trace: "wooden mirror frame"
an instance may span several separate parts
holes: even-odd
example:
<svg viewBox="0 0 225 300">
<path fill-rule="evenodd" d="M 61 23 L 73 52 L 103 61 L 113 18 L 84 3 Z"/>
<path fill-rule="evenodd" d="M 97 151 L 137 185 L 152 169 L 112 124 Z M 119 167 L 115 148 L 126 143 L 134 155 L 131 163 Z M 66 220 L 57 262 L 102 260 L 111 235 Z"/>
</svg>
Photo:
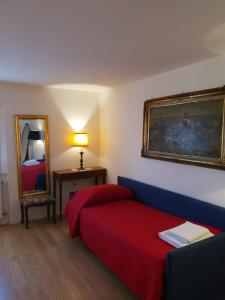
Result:
<svg viewBox="0 0 225 300">
<path fill-rule="evenodd" d="M 18 189 L 19 197 L 21 198 L 31 196 L 33 195 L 46 194 L 50 193 L 50 162 L 49 149 L 48 128 L 48 116 L 46 115 L 14 115 L 15 119 L 16 137 L 17 159 L 17 163 L 18 185 Z M 22 184 L 21 163 L 21 141 L 20 130 L 20 126 L 19 124 L 20 120 L 37 120 L 40 119 L 44 121 L 45 141 L 45 152 L 46 174 L 46 190 L 44 191 L 32 192 L 28 192 L 24 193 L 22 189 Z"/>
</svg>

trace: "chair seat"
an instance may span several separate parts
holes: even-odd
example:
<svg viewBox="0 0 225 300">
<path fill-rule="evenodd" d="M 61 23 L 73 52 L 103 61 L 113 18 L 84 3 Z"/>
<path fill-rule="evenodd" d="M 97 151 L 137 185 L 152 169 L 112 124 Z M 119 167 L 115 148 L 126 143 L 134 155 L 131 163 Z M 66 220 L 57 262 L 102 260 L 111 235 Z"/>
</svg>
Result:
<svg viewBox="0 0 225 300">
<path fill-rule="evenodd" d="M 50 203 L 55 201 L 55 200 L 51 195 L 45 194 L 44 195 L 40 195 L 36 196 L 26 197 L 22 199 L 21 198 L 21 203 L 23 206 L 42 205 Z"/>
<path fill-rule="evenodd" d="M 29 223 L 29 217 L 28 210 L 33 207 L 44 206 L 48 207 L 47 208 L 47 216 L 49 219 L 50 215 L 50 209 L 52 206 L 53 212 L 53 222 L 56 223 L 56 203 L 55 198 L 48 194 L 40 194 L 42 195 L 31 196 L 22 198 L 21 201 L 21 223 L 24 223 L 24 217 L 25 219 L 26 225 L 26 229 L 28 229 Z"/>
</svg>

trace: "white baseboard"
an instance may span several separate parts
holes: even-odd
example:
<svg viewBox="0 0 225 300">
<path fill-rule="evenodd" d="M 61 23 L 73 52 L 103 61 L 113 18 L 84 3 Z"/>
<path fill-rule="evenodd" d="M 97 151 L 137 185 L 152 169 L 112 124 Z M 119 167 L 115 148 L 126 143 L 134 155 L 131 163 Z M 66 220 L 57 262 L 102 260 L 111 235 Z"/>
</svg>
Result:
<svg viewBox="0 0 225 300">
<path fill-rule="evenodd" d="M 9 219 L 7 214 L 4 214 L 0 220 L 0 225 L 4 225 L 9 224 Z"/>
</svg>

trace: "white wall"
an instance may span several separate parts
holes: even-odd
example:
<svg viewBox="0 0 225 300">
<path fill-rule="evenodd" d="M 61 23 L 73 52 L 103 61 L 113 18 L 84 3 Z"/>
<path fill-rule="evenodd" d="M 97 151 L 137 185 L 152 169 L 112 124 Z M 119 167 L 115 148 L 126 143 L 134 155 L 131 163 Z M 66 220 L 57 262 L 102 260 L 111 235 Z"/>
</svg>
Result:
<svg viewBox="0 0 225 300">
<path fill-rule="evenodd" d="M 225 207 L 225 171 L 204 168 L 163 161 L 159 161 L 145 158 L 141 158 L 142 135 L 143 113 L 143 105 L 145 100 L 157 97 L 198 90 L 217 87 L 225 85 L 225 56 L 212 59 L 181 68 L 156 76 L 149 78 L 112 90 L 110 94 L 101 99 L 100 119 L 101 137 L 101 143 L 100 162 L 108 169 L 109 181 L 115 182 L 118 175 L 124 176 L 148 183 L 200 199 L 220 205 Z"/>
<path fill-rule="evenodd" d="M 0 165 L 2 173 L 8 173 L 10 221 L 12 223 L 19 222 L 20 215 L 17 185 L 16 150 L 14 120 L 14 114 L 45 114 L 49 116 L 49 127 L 51 170 L 75 167 L 79 167 L 79 153 L 72 147 L 68 137 L 76 130 L 84 129 L 89 133 L 90 145 L 87 149 L 85 155 L 86 165 L 93 166 L 99 164 L 99 131 L 100 133 L 100 164 L 108 169 L 108 182 L 115 182 L 118 175 L 126 176 L 132 178 L 210 202 L 225 206 L 225 172 L 216 170 L 143 158 L 140 157 L 142 141 L 143 103 L 147 99 L 179 93 L 221 86 L 225 84 L 225 57 L 219 57 L 188 66 L 111 90 L 105 97 L 101 97 L 100 105 L 100 132 L 99 128 L 99 99 L 97 93 L 85 92 L 77 92 L 26 85 L 0 83 Z M 79 189 L 81 185 L 66 184 L 63 197 L 65 202 L 68 196 L 68 191 Z M 39 217 L 46 217 L 46 210 L 40 210 Z"/>
<path fill-rule="evenodd" d="M 83 129 L 89 133 L 90 139 L 90 147 L 87 148 L 85 156 L 86 165 L 91 166 L 98 165 L 99 147 L 99 109 L 98 96 L 96 93 L 84 92 L 78 92 L 66 90 L 53 89 L 28 85 L 0 83 L 0 129 L 0 138 L 1 172 L 8 173 L 10 222 L 11 223 L 19 222 L 20 218 L 20 213 L 17 186 L 16 149 L 14 114 L 43 114 L 48 115 L 49 121 L 50 162 L 51 170 L 58 169 L 77 167 L 79 166 L 79 155 L 76 149 L 71 147 L 70 137 L 75 130 Z M 79 188 L 76 186 L 70 186 L 66 185 L 64 196 L 65 200 L 68 196 L 68 191 Z M 46 211 L 41 209 L 38 217 L 46 217 Z"/>
</svg>

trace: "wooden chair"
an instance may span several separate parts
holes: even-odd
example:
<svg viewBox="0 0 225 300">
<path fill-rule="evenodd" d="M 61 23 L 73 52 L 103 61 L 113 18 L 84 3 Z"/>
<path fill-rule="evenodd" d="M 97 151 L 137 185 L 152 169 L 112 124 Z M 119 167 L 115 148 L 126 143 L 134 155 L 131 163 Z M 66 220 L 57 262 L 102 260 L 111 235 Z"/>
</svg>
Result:
<svg viewBox="0 0 225 300">
<path fill-rule="evenodd" d="M 21 223 L 24 223 L 24 218 L 25 220 L 25 226 L 27 230 L 29 227 L 29 214 L 28 212 L 29 208 L 33 207 L 46 206 L 47 208 L 47 217 L 50 218 L 50 208 L 52 205 L 52 209 L 53 213 L 52 212 L 53 219 L 53 223 L 56 223 L 56 205 L 55 198 L 48 194 L 42 194 L 44 195 L 31 196 L 22 198 L 21 201 Z"/>
</svg>

